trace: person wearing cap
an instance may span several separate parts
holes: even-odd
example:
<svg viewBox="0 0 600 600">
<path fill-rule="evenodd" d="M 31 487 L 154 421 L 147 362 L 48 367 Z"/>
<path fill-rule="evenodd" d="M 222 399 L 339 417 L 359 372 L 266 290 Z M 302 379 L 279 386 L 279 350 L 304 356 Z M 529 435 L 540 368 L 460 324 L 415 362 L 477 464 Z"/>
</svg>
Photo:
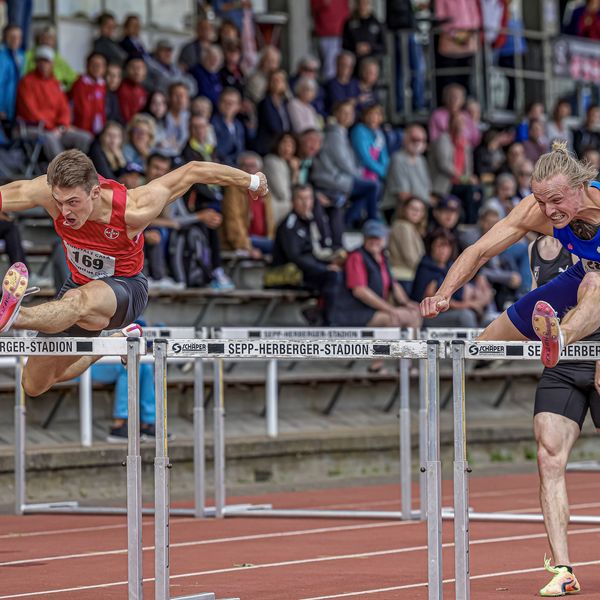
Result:
<svg viewBox="0 0 600 600">
<path fill-rule="evenodd" d="M 91 134 L 71 125 L 71 113 L 66 94 L 62 91 L 59 83 L 53 74 L 53 62 L 55 55 L 54 50 L 48 46 L 38 46 L 35 51 L 36 61 L 36 68 L 21 79 L 17 89 L 17 117 L 25 121 L 29 133 L 37 135 L 39 122 L 43 123 L 45 131 L 44 140 L 44 152 L 47 159 L 51 160 L 65 149 L 74 148 L 87 152 L 92 139 Z"/>
<path fill-rule="evenodd" d="M 69 95 L 73 105 L 73 122 L 75 126 L 92 134 L 96 135 L 100 133 L 104 127 L 106 120 L 106 83 L 104 79 L 106 71 L 106 60 L 102 54 L 92 52 L 88 57 L 86 63 L 86 73 L 81 75 L 73 85 Z"/>
<path fill-rule="evenodd" d="M 362 229 L 364 240 L 363 245 L 349 255 L 344 268 L 344 284 L 339 292 L 333 319 L 336 326 L 403 327 L 420 327 L 421 321 L 418 304 L 410 300 L 402 287 L 394 279 L 391 273 L 386 251 L 388 228 L 379 221 L 371 219 L 366 221 Z"/>
<path fill-rule="evenodd" d="M 450 232 L 454 232 L 458 224 L 460 216 L 460 203 L 459 199 L 451 195 L 445 195 L 440 198 L 432 212 L 432 218 L 429 225 L 429 230 L 430 232 L 440 227 Z"/>
<path fill-rule="evenodd" d="M 143 182 L 145 174 L 143 166 L 135 162 L 126 162 L 126 165 L 118 171 L 118 181 L 124 185 L 128 189 L 133 189 L 141 185 Z"/>
<path fill-rule="evenodd" d="M 197 86 L 195 80 L 183 72 L 176 64 L 174 58 L 174 47 L 171 41 L 166 38 L 161 38 L 157 43 L 154 51 L 151 56 L 147 61 L 148 69 L 148 77 L 146 82 L 147 86 L 150 91 L 160 91 L 164 93 L 168 92 L 169 87 L 175 83 L 184 83 L 188 89 L 189 93 L 192 97 L 197 96 Z"/>
</svg>

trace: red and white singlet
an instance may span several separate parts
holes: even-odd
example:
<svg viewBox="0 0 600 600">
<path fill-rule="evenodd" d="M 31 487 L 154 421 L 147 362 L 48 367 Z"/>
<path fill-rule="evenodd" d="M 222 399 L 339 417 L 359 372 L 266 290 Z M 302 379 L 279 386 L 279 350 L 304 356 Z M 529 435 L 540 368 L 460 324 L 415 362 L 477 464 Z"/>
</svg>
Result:
<svg viewBox="0 0 600 600">
<path fill-rule="evenodd" d="M 73 229 L 64 225 L 63 215 L 54 220 L 54 227 L 61 239 L 66 253 L 68 266 L 74 282 L 81 285 L 95 279 L 99 279 L 115 275 L 129 277 L 136 275 L 142 270 L 144 259 L 144 238 L 142 233 L 131 239 L 127 236 L 127 227 L 125 223 L 125 212 L 127 197 L 127 190 L 121 183 L 98 176 L 101 188 L 113 189 L 112 210 L 109 224 L 87 221 L 80 229 Z"/>
</svg>

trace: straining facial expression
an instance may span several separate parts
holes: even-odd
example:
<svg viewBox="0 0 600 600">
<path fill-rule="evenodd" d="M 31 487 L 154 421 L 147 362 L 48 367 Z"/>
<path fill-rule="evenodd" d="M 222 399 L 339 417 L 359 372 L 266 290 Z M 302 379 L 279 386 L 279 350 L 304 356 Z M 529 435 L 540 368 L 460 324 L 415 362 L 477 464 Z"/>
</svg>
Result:
<svg viewBox="0 0 600 600">
<path fill-rule="evenodd" d="M 80 229 L 91 216 L 100 198 L 100 185 L 94 185 L 88 194 L 83 187 L 79 186 L 72 188 L 66 188 L 58 186 L 52 186 L 52 195 L 55 206 L 60 212 L 64 220 L 64 225 L 73 229 Z"/>
<path fill-rule="evenodd" d="M 574 187 L 570 186 L 566 176 L 562 174 L 559 174 L 542 181 L 533 181 L 531 186 L 533 194 L 539 206 L 543 213 L 551 222 L 553 226 L 560 229 L 566 227 L 578 214 L 584 208 L 585 194 L 584 184 Z"/>
</svg>

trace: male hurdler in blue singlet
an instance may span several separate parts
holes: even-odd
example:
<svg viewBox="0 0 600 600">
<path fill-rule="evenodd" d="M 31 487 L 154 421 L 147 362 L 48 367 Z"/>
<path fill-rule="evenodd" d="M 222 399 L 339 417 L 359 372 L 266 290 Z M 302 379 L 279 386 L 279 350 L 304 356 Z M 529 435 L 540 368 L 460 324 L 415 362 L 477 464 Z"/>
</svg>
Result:
<svg viewBox="0 0 600 600">
<path fill-rule="evenodd" d="M 503 219 L 458 257 L 435 295 L 424 299 L 421 304 L 422 317 L 433 317 L 449 308 L 449 301 L 455 291 L 465 285 L 490 258 L 499 254 L 531 231 L 556 237 L 568 251 L 578 256 L 581 260 L 554 279 L 524 296 L 487 327 L 478 339 L 483 340 L 525 340 L 539 338 L 542 343 L 542 361 L 547 368 L 555 366 L 565 345 L 581 340 L 595 331 L 600 325 L 600 184 L 595 181 L 597 170 L 590 165 L 579 161 L 568 152 L 564 142 L 554 142 L 552 151 L 540 157 L 535 166 L 532 178 L 532 194 L 526 197 Z"/>
</svg>

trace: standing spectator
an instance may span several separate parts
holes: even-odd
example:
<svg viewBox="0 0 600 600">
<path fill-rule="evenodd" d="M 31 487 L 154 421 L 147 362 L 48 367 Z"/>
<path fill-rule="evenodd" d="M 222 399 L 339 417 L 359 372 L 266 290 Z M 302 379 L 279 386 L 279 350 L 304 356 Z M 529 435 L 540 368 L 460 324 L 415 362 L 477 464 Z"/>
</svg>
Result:
<svg viewBox="0 0 600 600">
<path fill-rule="evenodd" d="M 281 53 L 276 47 L 268 45 L 264 47 L 261 53 L 257 67 L 253 73 L 247 78 L 245 95 L 256 104 L 262 101 L 266 97 L 270 79 L 272 74 L 280 70 L 281 64 Z"/>
<path fill-rule="evenodd" d="M 104 127 L 106 119 L 106 107 L 105 103 L 106 93 L 106 83 L 104 79 L 106 71 L 106 59 L 100 53 L 93 53 L 88 56 L 86 63 L 87 67 L 86 74 L 81 75 L 75 82 L 71 88 L 70 95 L 73 105 L 73 122 L 75 126 L 92 134 L 97 135 Z"/>
<path fill-rule="evenodd" d="M 372 0 L 357 0 L 356 8 L 344 25 L 343 32 L 342 45 L 344 49 L 349 51 L 356 55 L 359 65 L 363 58 L 368 57 L 381 57 L 385 51 L 385 45 L 384 30 L 382 25 L 373 13 Z"/>
<path fill-rule="evenodd" d="M 123 152 L 123 129 L 120 124 L 113 121 L 108 121 L 103 130 L 96 138 L 91 145 L 89 155 L 99 175 L 108 179 L 117 179 L 119 171 L 125 167 L 126 161 Z"/>
<path fill-rule="evenodd" d="M 296 141 L 292 133 L 283 133 L 275 146 L 274 152 L 267 155 L 264 160 L 264 171 L 269 183 L 273 207 L 274 223 L 279 224 L 292 208 L 292 187 L 298 183 L 299 161 L 296 155 Z"/>
<path fill-rule="evenodd" d="M 79 75 L 68 63 L 64 57 L 56 50 L 57 46 L 56 31 L 53 26 L 49 25 L 44 27 L 36 33 L 35 40 L 35 46 L 25 53 L 25 65 L 24 70 L 26 74 L 36 69 L 37 59 L 36 52 L 38 47 L 42 46 L 51 48 L 54 52 L 53 65 L 53 75 L 60 84 L 64 91 L 69 91 L 72 85 Z"/>
<path fill-rule="evenodd" d="M 264 197 L 257 196 L 248 191 L 235 188 L 231 186 L 225 189 L 222 208 L 223 218 L 222 234 L 223 248 L 249 254 L 251 258 L 259 258 L 264 254 L 271 254 L 273 250 L 273 241 L 275 229 L 275 222 L 270 194 Z M 239 158 L 238 168 L 253 175 L 262 170 L 262 158 L 254 152 L 243 152 Z"/>
<path fill-rule="evenodd" d="M 395 280 L 400 282 L 406 291 L 410 293 L 415 274 L 420 261 L 425 253 L 424 239 L 427 229 L 427 205 L 421 198 L 413 197 L 402 203 L 396 219 L 393 222 L 390 234 L 389 245 L 391 271 Z"/>
<path fill-rule="evenodd" d="M 541 155 L 546 153 L 550 149 L 544 129 L 544 125 L 541 120 L 530 121 L 528 132 L 528 138 L 522 142 L 526 158 L 535 164 Z"/>
<path fill-rule="evenodd" d="M 188 71 L 193 67 L 200 62 L 203 50 L 215 43 L 216 37 L 214 25 L 209 19 L 199 17 L 196 23 L 196 38 L 185 44 L 182 48 L 179 55 L 178 62 L 181 69 Z"/>
<path fill-rule="evenodd" d="M 311 103 L 319 115 L 325 116 L 325 97 L 324 90 L 320 84 L 318 77 L 320 65 L 319 61 L 316 57 L 309 55 L 302 57 L 299 62 L 297 72 L 294 76 L 290 78 L 290 87 L 295 90 L 297 82 L 302 78 L 310 79 L 315 82 L 317 91 L 315 97 Z"/>
<path fill-rule="evenodd" d="M 212 123 L 217 140 L 216 151 L 215 155 L 218 162 L 232 166 L 237 165 L 239 156 L 245 149 L 245 133 L 243 124 L 238 118 L 241 108 L 241 99 L 240 92 L 235 88 L 225 88 L 219 99 L 217 112 L 212 119 Z"/>
<path fill-rule="evenodd" d="M 316 97 L 318 88 L 316 81 L 313 79 L 303 77 L 297 80 L 294 90 L 295 95 L 289 102 L 287 107 L 293 132 L 299 134 L 308 129 L 321 129 L 321 120 L 312 103 Z"/>
<path fill-rule="evenodd" d="M 377 219 L 377 205 L 380 192 L 379 184 L 375 181 L 362 177 L 355 153 L 350 142 L 349 131 L 355 121 L 355 112 L 353 103 L 348 101 L 337 104 L 333 114 L 334 118 L 326 128 L 322 150 L 314 161 L 312 173 L 312 180 L 315 186 L 340 206 L 344 205 L 345 201 L 351 203 L 345 214 L 346 224 L 351 225 L 363 221 L 363 213 L 366 213 L 366 219 Z"/>
<path fill-rule="evenodd" d="M 283 133 L 291 131 L 291 123 L 287 106 L 287 98 L 289 93 L 286 72 L 281 69 L 272 73 L 270 77 L 266 96 L 259 104 L 257 108 L 258 125 L 256 137 L 254 143 L 255 149 L 259 154 L 264 155 L 272 148 L 277 137 Z"/>
<path fill-rule="evenodd" d="M 553 110 L 552 117 L 546 127 L 547 136 L 550 148 L 554 140 L 561 140 L 566 142 L 568 149 L 572 151 L 573 147 L 573 135 L 567 124 L 567 120 L 571 115 L 571 104 L 566 100 L 558 100 Z"/>
<path fill-rule="evenodd" d="M 147 92 L 143 86 L 147 73 L 147 68 L 143 58 L 133 56 L 128 59 L 125 66 L 125 76 L 117 92 L 120 109 L 124 122 L 128 123 L 134 115 L 142 110 L 147 101 Z"/>
<path fill-rule="evenodd" d="M 239 92 L 240 96 L 243 94 L 246 82 L 245 76 L 241 68 L 241 60 L 242 56 L 239 42 L 228 41 L 223 46 L 224 63 L 220 72 L 221 84 L 224 88 L 234 88 Z"/>
<path fill-rule="evenodd" d="M 388 217 L 395 214 L 398 208 L 402 207 L 406 201 L 412 198 L 418 198 L 428 205 L 431 203 L 431 183 L 428 166 L 424 154 L 427 148 L 427 137 L 424 128 L 417 124 L 411 124 L 405 128 L 403 140 L 403 148 L 392 155 L 390 166 L 386 183 L 386 195 L 381 207 Z"/>
<path fill-rule="evenodd" d="M 481 134 L 477 126 L 473 121 L 472 117 L 465 109 L 466 99 L 465 88 L 457 84 L 450 84 L 444 88 L 442 98 L 443 106 L 436 109 L 432 112 L 428 125 L 430 142 L 434 141 L 443 133 L 448 131 L 450 119 L 453 114 L 460 113 L 463 117 L 464 122 L 465 134 L 471 146 L 474 148 L 479 145 L 481 138 Z"/>
<path fill-rule="evenodd" d="M 36 124 L 42 121 L 45 127 L 44 142 L 44 150 L 46 157 L 50 160 L 67 148 L 77 148 L 86 153 L 91 142 L 91 137 L 89 133 L 78 129 L 72 126 L 70 111 L 66 95 L 62 91 L 59 83 L 52 73 L 52 67 L 54 56 L 54 50 L 47 46 L 37 46 L 36 51 L 36 68 L 21 79 L 17 89 L 17 106 L 16 111 L 17 117 L 29 124 Z M 37 133 L 37 126 L 33 130 Z"/>
<path fill-rule="evenodd" d="M 127 53 L 123 49 L 115 40 L 115 35 L 117 27 L 117 23 L 113 14 L 109 12 L 103 12 L 98 17 L 97 21 L 99 28 L 99 37 L 94 40 L 92 52 L 103 55 L 109 65 L 111 63 L 123 65 L 127 57 Z"/>
<path fill-rule="evenodd" d="M 313 214 L 314 200 L 312 187 L 298 185 L 293 188 L 292 195 L 292 203 L 293 209 L 277 228 L 273 252 L 273 267 L 281 267 L 290 263 L 294 264 L 302 273 L 304 286 L 319 292 L 324 304 L 324 324 L 329 325 L 332 321 L 332 313 L 336 304 L 337 289 L 341 278 L 341 269 L 337 264 L 318 258 L 319 249 L 318 228 L 314 220 Z"/>
<path fill-rule="evenodd" d="M 387 175 L 389 160 L 385 136 L 381 128 L 384 119 L 383 108 L 379 105 L 373 105 L 365 109 L 362 119 L 351 131 L 350 138 L 362 170 L 361 174 L 363 179 L 374 181 L 378 182 L 382 190 Z"/>
<path fill-rule="evenodd" d="M 575 130 L 573 134 L 573 146 L 574 150 L 578 156 L 582 156 L 587 148 L 600 148 L 600 106 L 596 105 L 590 105 L 586 112 L 586 116 L 585 121 L 580 129 Z"/>
<path fill-rule="evenodd" d="M 105 97 L 106 117 L 106 121 L 115 121 L 124 126 L 124 120 L 121 111 L 118 94 L 118 90 L 122 82 L 122 68 L 117 64 L 108 64 L 106 72 L 106 93 Z"/>
<path fill-rule="evenodd" d="M 198 94 L 209 98 L 215 107 L 222 90 L 222 86 L 220 72 L 223 65 L 223 54 L 220 46 L 212 45 L 205 49 L 201 58 L 200 63 L 190 69 L 190 74 L 196 82 Z"/>
<path fill-rule="evenodd" d="M 355 57 L 351 52 L 343 51 L 338 56 L 336 62 L 336 75 L 325 83 L 325 92 L 326 112 L 331 113 L 336 104 L 350 100 L 355 102 L 358 97 L 360 92 L 358 82 L 353 76 L 355 64 Z"/>
<path fill-rule="evenodd" d="M 342 48 L 342 41 L 341 37 L 345 21 L 349 15 L 349 11 L 348 0 L 311 0 L 311 9 L 314 26 L 314 34 L 318 39 L 319 49 L 323 65 L 322 76 L 324 80 L 328 80 L 334 77 L 335 71 L 336 58 L 339 54 Z"/>
<path fill-rule="evenodd" d="M 123 26 L 123 30 L 124 36 L 120 42 L 121 48 L 127 53 L 128 59 L 135 58 L 141 58 L 145 61 L 151 58 L 144 45 L 140 36 L 141 30 L 141 22 L 139 16 L 132 14 L 126 16 Z"/>
<path fill-rule="evenodd" d="M 127 162 L 135 163 L 143 167 L 147 159 L 150 155 L 154 147 L 155 133 L 156 128 L 154 119 L 150 115 L 144 114 L 135 114 L 127 126 L 128 141 L 124 148 L 124 156 Z"/>
<path fill-rule="evenodd" d="M 410 300 L 402 287 L 394 280 L 385 251 L 388 234 L 387 228 L 380 221 L 368 220 L 363 227 L 364 242 L 361 248 L 350 253 L 344 267 L 345 280 L 339 294 L 333 319 L 334 326 L 385 327 L 420 327 L 421 321 L 418 304 Z M 381 365 L 372 365 L 370 371 L 381 371 Z"/>
<path fill-rule="evenodd" d="M 186 74 L 175 64 L 174 57 L 174 49 L 173 45 L 167 38 L 158 40 L 156 44 L 155 50 L 148 62 L 148 81 L 145 83 L 150 91 L 160 91 L 166 94 L 170 86 L 175 83 L 184 83 L 188 88 L 190 95 L 195 96 L 197 91 L 196 83 L 193 78 Z"/>
<path fill-rule="evenodd" d="M 17 87 L 24 70 L 24 53 L 21 48 L 22 38 L 22 33 L 21 28 L 12 24 L 8 24 L 3 31 L 3 44 L 0 50 L 0 121 L 11 123 L 14 119 L 15 115 Z"/>
<path fill-rule="evenodd" d="M 168 91 L 168 110 L 165 116 L 165 130 L 168 143 L 168 151 L 170 155 L 178 155 L 182 150 L 186 142 L 189 130 L 190 108 L 189 92 L 187 86 L 180 82 L 175 82 L 170 85 Z"/>
<path fill-rule="evenodd" d="M 376 89 L 376 85 L 379 80 L 380 74 L 380 69 L 378 61 L 373 58 L 366 58 L 360 63 L 359 70 L 359 80 L 358 78 L 359 93 L 356 107 L 359 114 L 371 106 L 379 103 L 379 96 Z"/>
<path fill-rule="evenodd" d="M 22 32 L 22 42 L 21 49 L 25 50 L 29 43 L 29 31 L 32 19 L 33 7 L 33 0 L 7 0 L 6 5 L 6 12 L 7 22 L 14 24 L 20 28 Z"/>
<path fill-rule="evenodd" d="M 160 91 L 154 91 L 149 94 L 146 105 L 143 110 L 142 114 L 146 114 L 154 118 L 155 128 L 154 148 L 158 151 L 166 154 L 178 154 L 176 149 L 174 139 L 168 139 L 166 128 L 166 116 L 168 108 L 166 95 Z"/>
</svg>

